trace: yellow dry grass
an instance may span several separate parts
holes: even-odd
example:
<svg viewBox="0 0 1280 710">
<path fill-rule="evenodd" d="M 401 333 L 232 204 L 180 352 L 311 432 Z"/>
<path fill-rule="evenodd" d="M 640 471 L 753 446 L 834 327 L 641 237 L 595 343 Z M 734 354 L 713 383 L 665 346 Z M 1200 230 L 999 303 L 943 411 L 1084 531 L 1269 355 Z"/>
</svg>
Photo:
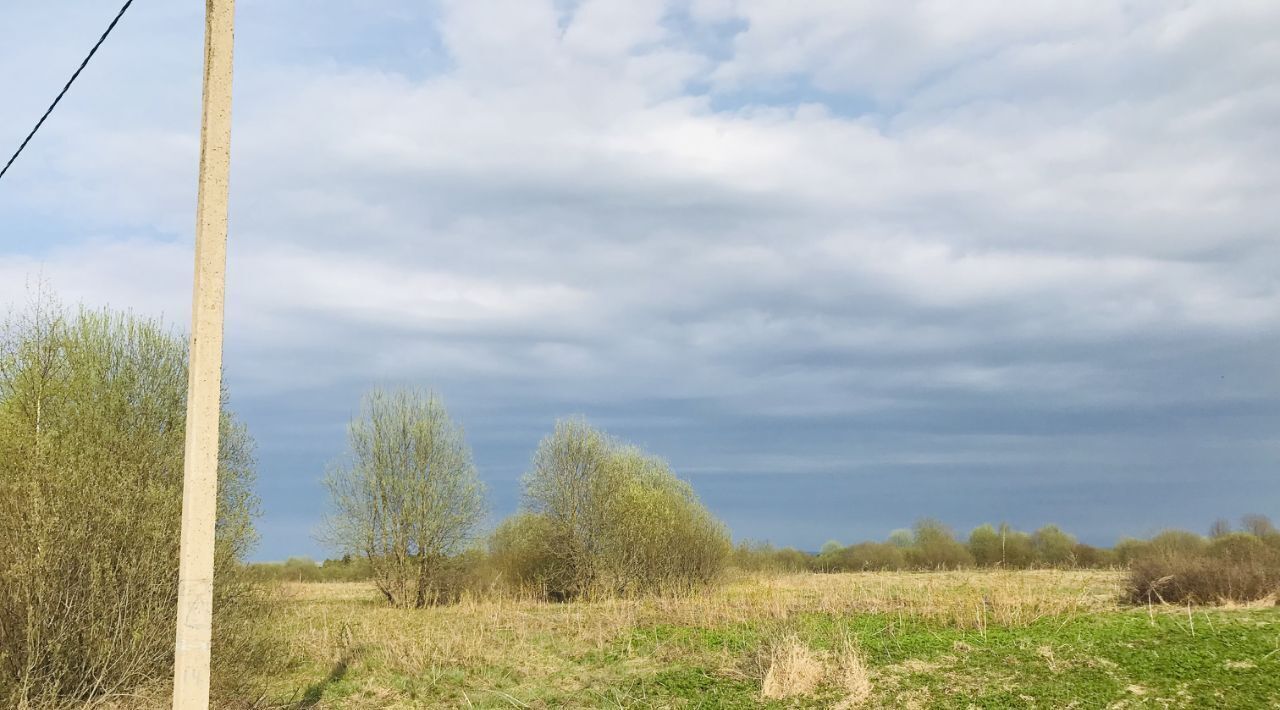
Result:
<svg viewBox="0 0 1280 710">
<path fill-rule="evenodd" d="M 667 643 L 632 655 L 629 640 L 636 630 L 657 626 L 717 628 L 748 621 L 783 629 L 790 618 L 811 613 L 838 615 L 877 613 L 918 617 L 958 628 L 984 630 L 988 624 L 1015 627 L 1046 618 L 1116 609 L 1119 575 L 1094 571 L 969 572 L 739 575 L 717 588 L 692 596 L 556 604 L 508 597 L 468 598 L 453 606 L 412 610 L 388 608 L 370 585 L 357 583 L 285 584 L 276 622 L 301 675 L 279 681 L 297 688 L 317 681 L 317 672 L 328 668 L 331 677 L 360 685 L 345 698 L 343 707 L 395 705 L 397 696 L 387 696 L 386 676 L 415 678 L 429 686 L 438 681 L 465 688 L 508 687 L 514 678 L 537 679 L 563 695 L 605 686 L 700 652 L 699 664 L 724 668 L 727 674 L 741 673 L 741 660 Z M 752 682 L 761 683 L 767 698 L 807 693 L 822 679 L 848 693 L 843 707 L 855 707 L 871 694 L 872 681 L 852 642 L 825 656 L 781 638 Z M 624 643 L 623 660 L 615 665 L 578 663 L 582 658 L 616 649 Z M 462 691 L 466 703 L 477 698 Z"/>
</svg>

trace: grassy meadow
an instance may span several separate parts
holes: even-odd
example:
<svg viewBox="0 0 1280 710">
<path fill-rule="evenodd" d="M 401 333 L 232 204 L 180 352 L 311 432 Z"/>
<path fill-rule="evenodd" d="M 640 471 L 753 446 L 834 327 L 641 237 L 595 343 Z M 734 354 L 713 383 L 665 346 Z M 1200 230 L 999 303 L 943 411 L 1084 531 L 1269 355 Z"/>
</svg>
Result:
<svg viewBox="0 0 1280 710">
<path fill-rule="evenodd" d="M 556 603 L 491 595 L 437 608 L 401 609 L 390 607 L 367 583 L 289 583 L 280 585 L 270 623 L 288 661 L 263 687 L 265 705 L 295 708 L 473 707 L 478 708 L 722 708 L 747 707 L 1060 708 L 1256 708 L 1280 706 L 1280 609 L 1273 600 L 1235 607 L 1121 606 L 1119 572 L 1042 570 L 764 575 L 738 573 L 722 586 L 693 596 Z"/>
</svg>

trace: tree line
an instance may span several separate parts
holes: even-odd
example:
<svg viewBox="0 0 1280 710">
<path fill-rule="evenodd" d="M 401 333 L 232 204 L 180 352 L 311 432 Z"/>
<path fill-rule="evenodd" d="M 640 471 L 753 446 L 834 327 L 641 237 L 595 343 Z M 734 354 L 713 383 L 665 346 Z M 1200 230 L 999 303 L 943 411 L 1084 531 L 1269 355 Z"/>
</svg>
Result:
<svg viewBox="0 0 1280 710">
<path fill-rule="evenodd" d="M 1280 552 L 1280 531 L 1265 515 L 1243 515 L 1238 529 L 1222 518 L 1211 525 L 1207 535 L 1176 529 L 1166 529 L 1147 539 L 1124 537 L 1112 547 L 1098 547 L 1078 542 L 1074 536 L 1055 525 L 1046 525 L 1032 532 L 1020 531 L 1005 523 L 979 525 L 963 540 L 938 519 L 921 519 L 912 528 L 893 531 L 885 541 L 866 541 L 846 546 L 836 541 L 827 541 L 817 553 L 786 547 L 776 547 L 766 542 L 740 542 L 731 553 L 730 564 L 741 569 L 755 571 L 796 572 L 920 571 L 977 568 L 1025 569 L 1043 568 L 1082 569 L 1130 568 L 1136 563 L 1173 553 L 1215 556 L 1222 547 L 1233 545 Z"/>
</svg>

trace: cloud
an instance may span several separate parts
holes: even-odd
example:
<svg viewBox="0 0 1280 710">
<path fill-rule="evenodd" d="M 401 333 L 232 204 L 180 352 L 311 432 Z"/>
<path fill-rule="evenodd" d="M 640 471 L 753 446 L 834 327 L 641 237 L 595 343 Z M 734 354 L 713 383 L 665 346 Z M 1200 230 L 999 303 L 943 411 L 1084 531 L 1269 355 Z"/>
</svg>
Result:
<svg viewBox="0 0 1280 710">
<path fill-rule="evenodd" d="M 1258 3 L 897 3 L 781 3 L 750 0 L 444 2 L 428 7 L 385 0 L 361 8 L 288 2 L 246 7 L 240 16 L 232 192 L 227 374 L 275 472 L 268 514 L 295 550 L 320 500 L 308 482 L 340 445 L 341 423 L 366 385 L 408 381 L 439 386 L 466 421 L 484 469 L 508 488 L 550 418 L 582 410 L 696 473 L 718 509 L 756 536 L 742 500 L 708 478 L 740 472 L 819 494 L 820 476 L 840 476 L 849 495 L 870 478 L 889 499 L 951 472 L 1010 510 L 1039 497 L 1050 481 L 1136 480 L 1159 461 L 1188 481 L 1221 451 L 1232 451 L 1224 476 L 1252 480 L 1275 456 L 1266 434 L 1279 419 L 1280 300 L 1276 153 L 1280 98 L 1277 10 Z M 69 300 L 125 306 L 186 322 L 197 118 L 199 17 L 189 10 L 141 8 L 0 190 L 0 208 L 14 220 L 0 237 L 0 296 L 18 300 L 25 275 L 42 269 Z M 0 44 L 0 62 L 71 53 L 94 23 L 65 8 L 80 30 L 59 31 L 47 48 L 14 34 Z M 968 515 L 951 482 L 933 496 L 888 506 L 902 525 L 918 514 Z M 1143 514 L 1189 525 L 1235 509 L 1196 512 L 1186 486 Z M 1068 490 L 1059 522 L 1089 524 L 1086 537 L 1116 534 Z M 0 80 L 0 90 L 34 105 L 51 76 Z M 24 21 L 60 27 L 53 9 L 26 9 Z M 832 513 L 821 524 L 879 534 Z M 1248 505 L 1228 488 L 1214 505 Z M 5 113 L 0 139 L 22 123 Z M 791 540 L 815 545 L 833 531 Z"/>
</svg>

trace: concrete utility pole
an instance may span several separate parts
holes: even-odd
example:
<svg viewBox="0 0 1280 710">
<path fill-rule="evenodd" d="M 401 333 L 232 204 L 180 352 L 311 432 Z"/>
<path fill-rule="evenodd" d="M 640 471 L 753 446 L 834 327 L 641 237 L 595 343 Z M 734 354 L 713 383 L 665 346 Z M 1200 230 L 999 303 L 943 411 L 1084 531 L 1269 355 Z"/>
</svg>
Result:
<svg viewBox="0 0 1280 710">
<path fill-rule="evenodd" d="M 173 706 L 175 710 L 206 710 L 209 702 L 212 603 L 217 486 L 217 476 L 230 146 L 234 0 L 206 0 L 206 31 L 192 323 L 189 356 L 189 377 L 186 420 Z"/>
</svg>

